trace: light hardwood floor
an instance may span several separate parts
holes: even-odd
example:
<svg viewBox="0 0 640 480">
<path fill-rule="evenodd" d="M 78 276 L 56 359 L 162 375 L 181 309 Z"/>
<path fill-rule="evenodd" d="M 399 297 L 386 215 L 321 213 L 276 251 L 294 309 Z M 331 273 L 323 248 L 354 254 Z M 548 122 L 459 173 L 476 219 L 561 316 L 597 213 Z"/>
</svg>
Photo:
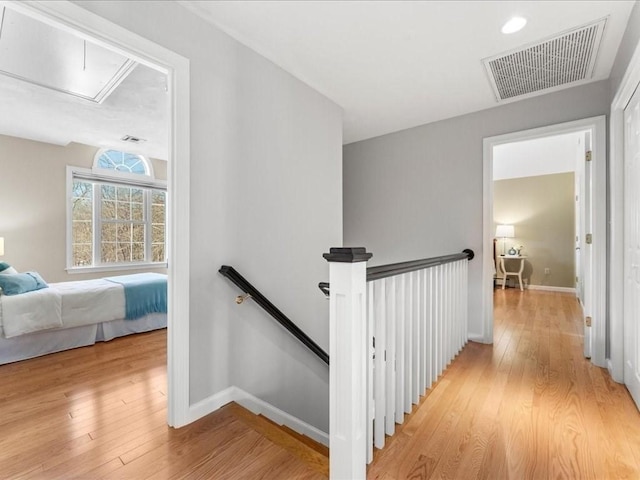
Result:
<svg viewBox="0 0 640 480">
<path fill-rule="evenodd" d="M 236 405 L 231 404 L 197 422 L 177 430 L 166 427 L 166 331 L 162 330 L 115 340 L 0 367 L 0 479 L 184 479 L 252 479 L 265 478 L 326 479 L 328 468 L 326 453 L 319 454 Z"/>
<path fill-rule="evenodd" d="M 593 366 L 583 358 L 580 312 L 575 298 L 567 294 L 509 289 L 495 291 L 496 316 L 494 346 L 469 343 L 388 443 L 386 449 L 376 452 L 374 463 L 369 467 L 368 478 L 389 480 L 438 478 L 461 479 L 640 479 L 640 415 L 624 387 L 611 381 L 606 371 Z M 0 367 L 0 479 L 105 478 L 138 479 L 148 478 L 265 479 L 326 478 L 326 464 L 311 452 L 305 452 L 306 464 L 286 443 L 233 405 L 177 431 L 166 427 L 165 331 L 159 331 Z"/>
<path fill-rule="evenodd" d="M 378 451 L 368 472 L 368 478 L 385 480 L 442 478 L 455 479 L 640 479 L 640 415 L 625 387 L 613 382 L 605 370 L 595 367 L 583 358 L 581 312 L 575 297 L 568 294 L 537 291 L 497 290 L 494 294 L 495 309 L 494 346 L 469 343 L 400 429 L 384 450 Z"/>
</svg>

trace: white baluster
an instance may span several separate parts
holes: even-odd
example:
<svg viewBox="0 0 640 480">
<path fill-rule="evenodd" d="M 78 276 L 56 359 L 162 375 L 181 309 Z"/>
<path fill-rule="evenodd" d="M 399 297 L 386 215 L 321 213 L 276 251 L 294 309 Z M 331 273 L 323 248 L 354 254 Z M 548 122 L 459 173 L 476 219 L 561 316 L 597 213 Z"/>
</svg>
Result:
<svg viewBox="0 0 640 480">
<path fill-rule="evenodd" d="M 446 354 L 445 368 L 449 365 L 453 356 L 453 331 L 454 321 L 452 309 L 452 287 L 451 283 L 452 275 L 451 270 L 452 264 L 448 262 L 445 266 L 445 306 L 446 310 L 445 315 L 445 321 L 447 326 L 446 349 L 447 349 Z"/>
<path fill-rule="evenodd" d="M 386 329 L 387 358 L 386 365 L 386 401 L 385 430 L 387 435 L 392 435 L 395 433 L 396 389 L 396 332 L 397 328 L 396 321 L 396 310 L 397 306 L 396 299 L 396 277 L 385 278 L 385 290 L 387 298 L 386 303 L 386 320 L 387 318 Z"/>
<path fill-rule="evenodd" d="M 412 369 L 411 382 L 412 402 L 416 405 L 419 401 L 419 397 L 422 392 L 419 391 L 420 383 L 420 366 L 419 362 L 421 345 L 420 342 L 421 335 L 420 322 L 420 289 L 421 283 L 419 270 L 411 273 L 413 280 L 413 284 L 411 304 L 412 306 L 412 354 L 411 359 Z"/>
<path fill-rule="evenodd" d="M 413 310 L 412 306 L 413 300 L 413 277 L 411 272 L 403 275 L 405 278 L 404 304 L 405 302 L 404 344 L 405 342 L 404 361 L 405 366 L 404 374 L 405 378 L 404 383 L 404 410 L 406 414 L 411 413 L 412 409 L 412 364 L 413 346 L 412 342 L 413 332 Z"/>
<path fill-rule="evenodd" d="M 429 346 L 427 342 L 427 273 L 426 269 L 420 270 L 420 395 L 424 395 L 424 393 L 427 388 L 427 350 Z"/>
<path fill-rule="evenodd" d="M 430 388 L 433 382 L 433 294 L 433 268 L 427 268 L 425 271 L 427 281 L 426 282 L 426 344 L 425 360 L 426 362 L 426 384 L 427 388 Z"/>
<path fill-rule="evenodd" d="M 463 270 L 462 286 L 464 303 L 463 301 L 463 334 L 464 344 L 466 344 L 468 339 L 468 261 L 465 261 L 465 264 Z"/>
<path fill-rule="evenodd" d="M 396 388 L 395 417 L 396 423 L 402 424 L 404 420 L 404 412 L 403 408 L 404 404 L 405 364 L 405 314 L 405 279 L 403 275 L 396 276 Z"/>
<path fill-rule="evenodd" d="M 375 317 L 375 351 L 374 386 L 375 408 L 374 435 L 374 443 L 375 447 L 380 449 L 384 447 L 385 441 L 385 428 L 386 396 L 385 392 L 386 384 L 386 363 L 385 359 L 386 351 L 386 281 L 383 279 L 369 283 L 372 287 L 374 299 Z"/>
</svg>

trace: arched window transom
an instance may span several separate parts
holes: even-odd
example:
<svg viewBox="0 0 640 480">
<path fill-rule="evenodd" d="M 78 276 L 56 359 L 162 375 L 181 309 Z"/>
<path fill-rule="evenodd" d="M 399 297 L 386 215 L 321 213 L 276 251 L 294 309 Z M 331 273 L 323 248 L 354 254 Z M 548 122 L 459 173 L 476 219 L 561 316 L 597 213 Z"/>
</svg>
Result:
<svg viewBox="0 0 640 480">
<path fill-rule="evenodd" d="M 108 149 L 103 149 L 98 152 L 94 161 L 94 169 L 109 170 L 117 172 L 149 176 L 153 176 L 151 170 L 149 162 L 141 155 L 134 154 L 116 150 Z"/>
</svg>

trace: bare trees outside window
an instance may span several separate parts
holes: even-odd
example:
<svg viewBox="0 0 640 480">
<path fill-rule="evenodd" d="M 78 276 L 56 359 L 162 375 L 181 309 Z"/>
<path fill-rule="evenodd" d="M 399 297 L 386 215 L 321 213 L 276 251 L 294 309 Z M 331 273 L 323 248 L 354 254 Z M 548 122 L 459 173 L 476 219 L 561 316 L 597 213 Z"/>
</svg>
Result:
<svg viewBox="0 0 640 480">
<path fill-rule="evenodd" d="M 125 264 L 154 263 L 166 261 L 166 193 L 164 189 L 143 185 L 132 176 L 150 176 L 150 169 L 146 159 L 142 156 L 111 150 L 98 152 L 93 168 L 115 172 L 113 184 L 102 176 L 72 172 L 71 211 L 71 267 L 86 267 Z M 118 172 L 125 172 L 124 176 Z"/>
</svg>

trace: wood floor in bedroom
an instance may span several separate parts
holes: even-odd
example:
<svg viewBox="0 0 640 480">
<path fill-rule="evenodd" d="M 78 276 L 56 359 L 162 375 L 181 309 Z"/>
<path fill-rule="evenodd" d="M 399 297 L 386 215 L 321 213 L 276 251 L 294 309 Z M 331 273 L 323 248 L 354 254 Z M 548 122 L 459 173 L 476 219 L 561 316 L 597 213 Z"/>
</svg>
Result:
<svg viewBox="0 0 640 480">
<path fill-rule="evenodd" d="M 205 479 L 286 478 L 327 479 L 318 464 L 310 466 L 278 443 L 277 432 L 266 436 L 254 424 L 257 418 L 233 403 L 191 425 L 176 430 L 166 426 L 166 330 L 160 330 L 12 364 L 0 366 L 0 479 L 92 479 L 201 478 Z"/>
</svg>

